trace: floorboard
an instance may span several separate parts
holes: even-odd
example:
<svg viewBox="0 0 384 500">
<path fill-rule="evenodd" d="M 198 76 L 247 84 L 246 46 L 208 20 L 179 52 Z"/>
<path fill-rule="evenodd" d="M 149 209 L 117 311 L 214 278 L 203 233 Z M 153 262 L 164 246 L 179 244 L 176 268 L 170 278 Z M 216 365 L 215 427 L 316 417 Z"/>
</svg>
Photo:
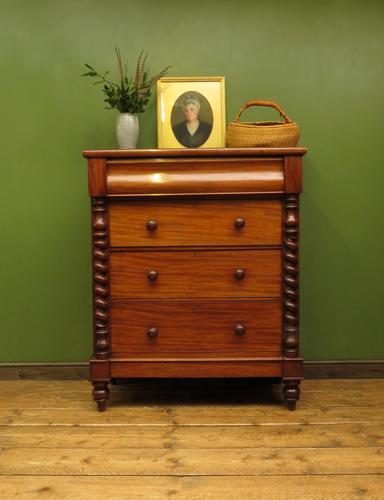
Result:
<svg viewBox="0 0 384 500">
<path fill-rule="evenodd" d="M 98 413 L 91 397 L 90 384 L 86 381 L 58 381 L 20 380 L 0 382 L 0 499 L 7 499 L 133 499 L 269 499 L 384 499 L 384 379 L 349 380 L 311 380 L 302 382 L 302 398 L 295 412 L 289 412 L 282 403 L 281 390 L 278 385 L 260 381 L 155 381 L 131 381 L 111 387 L 111 396 L 106 413 Z"/>
</svg>

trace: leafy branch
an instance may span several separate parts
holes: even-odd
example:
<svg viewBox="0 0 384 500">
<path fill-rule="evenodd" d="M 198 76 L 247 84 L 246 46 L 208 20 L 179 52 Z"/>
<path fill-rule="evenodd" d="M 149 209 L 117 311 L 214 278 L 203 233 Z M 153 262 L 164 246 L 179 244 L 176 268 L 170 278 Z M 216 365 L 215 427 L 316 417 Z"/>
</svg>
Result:
<svg viewBox="0 0 384 500">
<path fill-rule="evenodd" d="M 136 69 L 134 78 L 128 78 L 127 73 L 127 67 L 122 58 L 120 50 L 117 46 L 115 50 L 119 75 L 119 83 L 112 82 L 106 78 L 110 71 L 100 73 L 88 64 L 84 63 L 88 71 L 82 75 L 99 79 L 93 84 L 103 84 L 103 93 L 105 97 L 104 101 L 109 105 L 106 109 L 117 109 L 122 113 L 140 113 L 144 112 L 151 95 L 151 90 L 158 80 L 164 76 L 172 66 L 167 66 L 157 74 L 149 78 L 145 69 L 147 58 L 147 54 L 143 55 L 143 50 L 140 54 L 136 65 Z"/>
</svg>

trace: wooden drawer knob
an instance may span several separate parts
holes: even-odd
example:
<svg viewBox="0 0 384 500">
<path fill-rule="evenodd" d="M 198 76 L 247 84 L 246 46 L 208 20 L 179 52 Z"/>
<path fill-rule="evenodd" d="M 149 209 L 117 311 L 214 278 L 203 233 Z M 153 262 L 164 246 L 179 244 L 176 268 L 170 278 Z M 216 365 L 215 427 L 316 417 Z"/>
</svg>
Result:
<svg viewBox="0 0 384 500">
<path fill-rule="evenodd" d="M 236 325 L 234 329 L 234 333 L 238 336 L 241 336 L 245 334 L 246 330 L 244 325 L 240 323 Z"/>
<path fill-rule="evenodd" d="M 158 272 L 154 270 L 149 270 L 147 273 L 147 277 L 150 282 L 152 282 L 156 281 L 158 276 Z"/>
<path fill-rule="evenodd" d="M 151 327 L 147 329 L 147 337 L 152 340 L 156 338 L 158 335 L 158 329 L 155 327 Z"/>
<path fill-rule="evenodd" d="M 245 276 L 245 270 L 240 268 L 239 268 L 234 271 L 234 278 L 237 280 L 242 280 Z"/>
<path fill-rule="evenodd" d="M 152 232 L 156 230 L 157 228 L 157 224 L 156 220 L 150 219 L 152 220 L 148 220 L 146 223 L 147 230 Z"/>
<path fill-rule="evenodd" d="M 235 219 L 234 224 L 236 228 L 237 229 L 241 229 L 245 227 L 246 222 L 244 218 L 243 218 L 240 217 Z"/>
</svg>

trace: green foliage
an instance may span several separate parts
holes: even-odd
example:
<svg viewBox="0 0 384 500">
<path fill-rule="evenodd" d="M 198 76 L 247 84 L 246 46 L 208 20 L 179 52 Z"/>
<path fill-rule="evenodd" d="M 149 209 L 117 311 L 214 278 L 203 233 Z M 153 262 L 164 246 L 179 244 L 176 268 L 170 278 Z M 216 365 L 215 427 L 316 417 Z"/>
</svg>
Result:
<svg viewBox="0 0 384 500">
<path fill-rule="evenodd" d="M 112 82 L 106 78 L 110 71 L 107 71 L 102 74 L 98 73 L 93 67 L 88 64 L 84 64 L 89 71 L 81 76 L 95 77 L 99 79 L 93 84 L 103 84 L 103 93 L 106 97 L 103 101 L 110 105 L 105 109 L 116 109 L 123 113 L 140 113 L 144 112 L 151 95 L 151 89 L 156 83 L 161 78 L 167 73 L 171 66 L 166 67 L 153 77 L 149 78 L 145 69 L 147 59 L 147 55 L 143 56 L 143 50 L 140 54 L 136 65 L 135 78 L 129 78 L 127 74 L 127 67 L 123 63 L 120 51 L 117 47 L 115 49 L 119 73 L 119 83 Z"/>
</svg>

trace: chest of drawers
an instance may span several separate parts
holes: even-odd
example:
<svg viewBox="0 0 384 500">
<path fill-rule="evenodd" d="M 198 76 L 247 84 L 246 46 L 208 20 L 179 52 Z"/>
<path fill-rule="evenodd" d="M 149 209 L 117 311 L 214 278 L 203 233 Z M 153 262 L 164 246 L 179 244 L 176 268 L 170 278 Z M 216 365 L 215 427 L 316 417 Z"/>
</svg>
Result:
<svg viewBox="0 0 384 500">
<path fill-rule="evenodd" d="M 100 411 L 105 410 L 111 379 L 141 377 L 269 377 L 281 379 L 288 408 L 293 410 L 299 397 L 303 360 L 299 353 L 299 199 L 304 148 L 242 149 L 214 149 L 85 151 L 84 155 L 88 160 L 88 174 L 92 213 L 93 291 L 93 354 L 90 360 L 90 380 L 93 385 L 93 395 Z"/>
</svg>

